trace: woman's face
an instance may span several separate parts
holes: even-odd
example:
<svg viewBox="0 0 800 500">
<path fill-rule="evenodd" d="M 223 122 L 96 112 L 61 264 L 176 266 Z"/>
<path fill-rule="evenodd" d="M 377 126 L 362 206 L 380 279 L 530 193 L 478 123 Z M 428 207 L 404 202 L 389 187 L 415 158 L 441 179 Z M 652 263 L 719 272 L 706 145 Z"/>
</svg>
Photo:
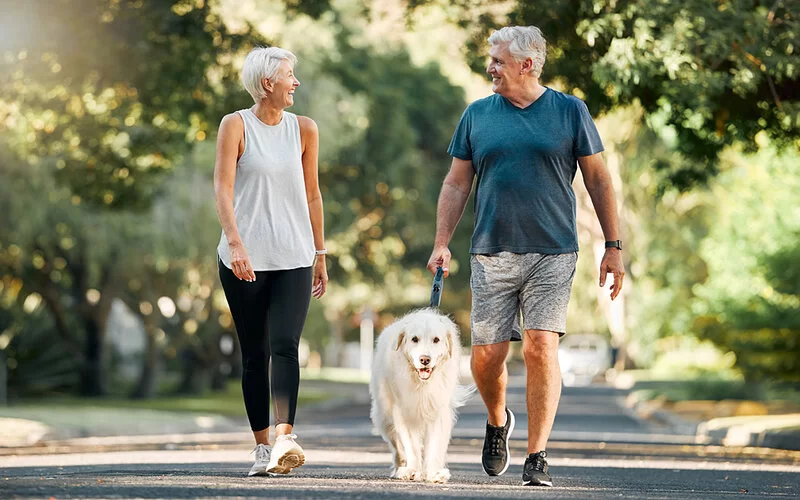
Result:
<svg viewBox="0 0 800 500">
<path fill-rule="evenodd" d="M 282 60 L 274 79 L 265 79 L 264 83 L 269 92 L 267 98 L 272 104 L 282 109 L 294 105 L 294 90 L 301 84 L 294 75 L 293 68 L 287 60 Z"/>
</svg>

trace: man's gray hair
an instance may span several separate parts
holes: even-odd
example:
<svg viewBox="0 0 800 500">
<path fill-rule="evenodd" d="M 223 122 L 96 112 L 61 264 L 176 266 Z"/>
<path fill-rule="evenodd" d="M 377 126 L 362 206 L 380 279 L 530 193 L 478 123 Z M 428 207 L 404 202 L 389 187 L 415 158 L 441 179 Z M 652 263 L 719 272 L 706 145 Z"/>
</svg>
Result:
<svg viewBox="0 0 800 500">
<path fill-rule="evenodd" d="M 495 45 L 499 43 L 509 43 L 508 47 L 511 55 L 517 62 L 521 62 L 530 57 L 533 63 L 530 73 L 537 78 L 541 76 L 542 69 L 544 65 L 546 57 L 546 42 L 540 29 L 534 26 L 509 26 L 493 32 L 488 39 L 489 45 Z"/>
<path fill-rule="evenodd" d="M 283 60 L 288 61 L 293 68 L 296 63 L 297 59 L 295 55 L 289 51 L 278 47 L 255 47 L 247 56 L 244 63 L 241 74 L 241 79 L 244 86 L 256 103 L 260 102 L 267 94 L 262 83 L 263 78 L 274 79 Z"/>
</svg>

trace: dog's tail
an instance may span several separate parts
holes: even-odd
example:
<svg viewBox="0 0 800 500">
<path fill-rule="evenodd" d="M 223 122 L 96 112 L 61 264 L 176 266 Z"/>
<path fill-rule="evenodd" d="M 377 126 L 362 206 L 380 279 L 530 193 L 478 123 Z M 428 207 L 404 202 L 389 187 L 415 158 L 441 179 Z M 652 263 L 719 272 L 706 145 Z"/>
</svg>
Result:
<svg viewBox="0 0 800 500">
<path fill-rule="evenodd" d="M 457 385 L 453 394 L 452 401 L 451 405 L 454 410 L 461 407 L 465 406 L 468 401 L 472 398 L 475 393 L 477 389 L 475 384 L 471 384 L 469 385 Z"/>
</svg>

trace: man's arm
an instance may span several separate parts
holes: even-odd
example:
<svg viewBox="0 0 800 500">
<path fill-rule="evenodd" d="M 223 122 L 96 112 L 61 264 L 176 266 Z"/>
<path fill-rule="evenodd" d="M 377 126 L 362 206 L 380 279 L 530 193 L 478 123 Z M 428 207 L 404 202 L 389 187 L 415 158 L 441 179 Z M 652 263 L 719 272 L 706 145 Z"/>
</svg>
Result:
<svg viewBox="0 0 800 500">
<path fill-rule="evenodd" d="M 449 264 L 451 256 L 448 246 L 457 225 L 462 215 L 471 191 L 475 173 L 471 161 L 454 157 L 448 174 L 445 179 L 438 199 L 436 232 L 433 251 L 428 263 L 427 268 L 434 274 L 437 267 L 442 267 L 446 278 L 449 274 Z"/>
<path fill-rule="evenodd" d="M 606 241 L 619 240 L 618 219 L 614 191 L 610 175 L 604 164 L 601 153 L 578 158 L 585 185 L 592 201 Z M 601 262 L 599 285 L 603 288 L 608 273 L 612 273 L 614 277 L 614 283 L 611 288 L 611 300 L 615 299 L 621 290 L 623 282 L 624 270 L 621 254 L 621 250 L 614 248 L 607 248 Z"/>
</svg>

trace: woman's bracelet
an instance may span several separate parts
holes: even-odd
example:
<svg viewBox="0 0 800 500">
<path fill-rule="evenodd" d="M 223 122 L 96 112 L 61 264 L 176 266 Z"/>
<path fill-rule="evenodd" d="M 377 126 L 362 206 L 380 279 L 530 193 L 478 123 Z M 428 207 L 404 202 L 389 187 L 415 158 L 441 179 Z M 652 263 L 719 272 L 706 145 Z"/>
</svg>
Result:
<svg viewBox="0 0 800 500">
<path fill-rule="evenodd" d="M 328 253 L 327 249 L 322 248 L 324 249 L 319 249 L 315 250 L 315 254 L 318 255 L 325 255 Z"/>
</svg>

